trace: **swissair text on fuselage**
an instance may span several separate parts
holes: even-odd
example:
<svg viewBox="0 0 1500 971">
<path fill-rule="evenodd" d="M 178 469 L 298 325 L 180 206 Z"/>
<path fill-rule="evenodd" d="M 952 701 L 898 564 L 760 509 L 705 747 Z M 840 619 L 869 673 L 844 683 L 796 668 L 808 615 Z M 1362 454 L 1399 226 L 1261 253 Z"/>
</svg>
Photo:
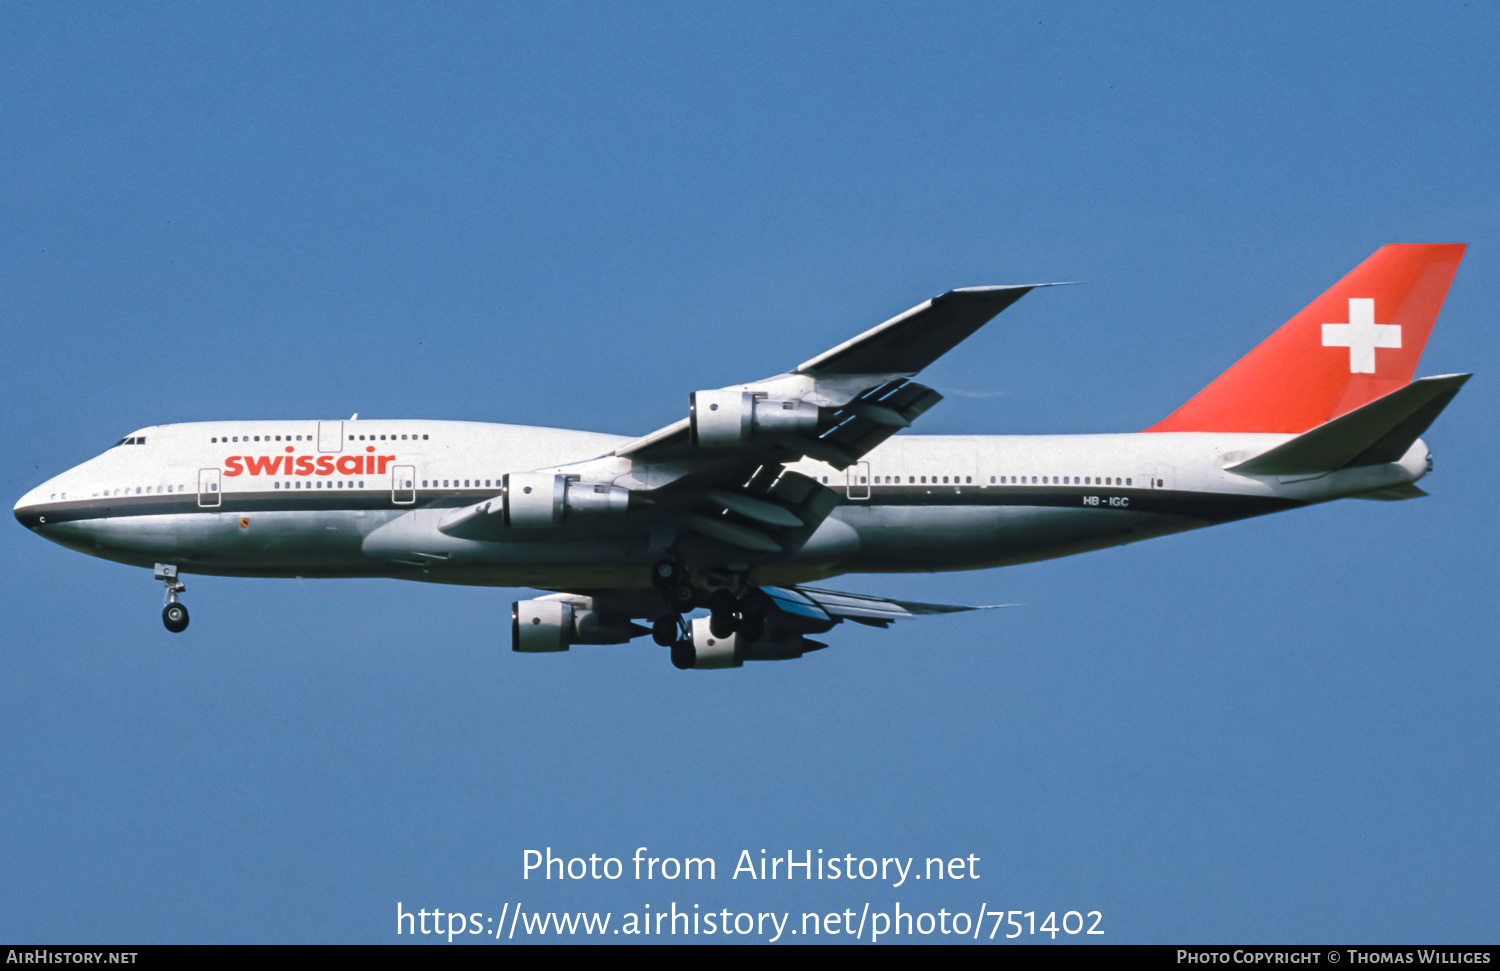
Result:
<svg viewBox="0 0 1500 971">
<path fill-rule="evenodd" d="M 228 456 L 224 461 L 226 478 L 247 474 L 254 476 L 263 475 L 301 476 L 358 475 L 382 475 L 397 458 L 393 455 L 347 455 L 341 456 L 324 455 L 278 456 Z M 374 447 L 368 447 L 367 451 L 374 452 Z M 289 446 L 286 451 L 293 452 Z"/>
</svg>

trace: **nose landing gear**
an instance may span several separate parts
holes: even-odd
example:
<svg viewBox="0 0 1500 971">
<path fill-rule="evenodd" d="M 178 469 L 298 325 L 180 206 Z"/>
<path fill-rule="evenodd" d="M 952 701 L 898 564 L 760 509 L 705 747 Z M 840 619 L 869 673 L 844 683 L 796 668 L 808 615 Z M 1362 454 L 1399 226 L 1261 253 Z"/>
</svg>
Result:
<svg viewBox="0 0 1500 971">
<path fill-rule="evenodd" d="M 162 612 L 163 623 L 167 630 L 174 633 L 179 633 L 185 630 L 189 623 L 189 615 L 186 606 L 178 601 L 177 596 L 185 590 L 185 586 L 177 578 L 177 566 L 169 564 L 155 564 L 155 578 L 165 584 L 165 594 L 166 602 Z"/>
</svg>

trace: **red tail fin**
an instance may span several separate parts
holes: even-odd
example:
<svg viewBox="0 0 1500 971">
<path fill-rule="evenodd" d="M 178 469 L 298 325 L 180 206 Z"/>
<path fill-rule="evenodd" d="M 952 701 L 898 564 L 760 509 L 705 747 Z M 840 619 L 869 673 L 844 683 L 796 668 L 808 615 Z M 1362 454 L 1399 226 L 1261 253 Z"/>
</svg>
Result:
<svg viewBox="0 0 1500 971">
<path fill-rule="evenodd" d="M 1301 433 L 1409 384 L 1466 246 L 1462 244 L 1396 244 L 1384 246 L 1163 421 L 1149 428 L 1148 432 L 1204 431 Z"/>
</svg>

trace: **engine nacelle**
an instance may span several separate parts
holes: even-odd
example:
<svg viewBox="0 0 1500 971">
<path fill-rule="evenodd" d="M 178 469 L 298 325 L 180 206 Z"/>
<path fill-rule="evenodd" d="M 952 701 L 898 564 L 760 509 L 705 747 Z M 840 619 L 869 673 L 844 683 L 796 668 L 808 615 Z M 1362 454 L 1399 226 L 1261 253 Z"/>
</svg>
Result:
<svg viewBox="0 0 1500 971">
<path fill-rule="evenodd" d="M 629 489 L 603 483 L 584 483 L 559 474 L 539 472 L 507 474 L 503 480 L 502 499 L 505 525 L 518 528 L 554 527 L 570 517 L 622 513 L 629 508 Z"/>
<path fill-rule="evenodd" d="M 574 619 L 574 607 L 561 601 L 539 600 L 527 600 L 513 603 L 512 616 L 512 651 L 535 653 L 568 651 L 572 638 Z"/>
<path fill-rule="evenodd" d="M 628 618 L 603 616 L 593 610 L 575 604 L 553 599 L 536 599 L 514 602 L 512 609 L 512 650 L 517 652 L 538 653 L 567 651 L 572 644 L 598 645 L 626 643 L 633 638 L 649 632 L 647 628 L 633 624 Z"/>
<path fill-rule="evenodd" d="M 716 669 L 741 667 L 745 661 L 762 661 L 796 659 L 809 652 L 825 648 L 825 644 L 805 638 L 800 632 L 781 630 L 770 624 L 757 640 L 747 641 L 738 633 L 722 638 L 715 636 L 710 629 L 710 618 L 695 618 L 692 622 L 691 649 L 693 653 L 692 662 L 688 667 L 696 669 Z"/>
<path fill-rule="evenodd" d="M 805 401 L 763 398 L 747 392 L 714 390 L 693 392 L 690 396 L 691 439 L 695 444 L 705 447 L 725 447 L 748 442 L 753 438 L 780 435 L 810 434 L 816 431 L 818 423 L 818 406 Z"/>
</svg>

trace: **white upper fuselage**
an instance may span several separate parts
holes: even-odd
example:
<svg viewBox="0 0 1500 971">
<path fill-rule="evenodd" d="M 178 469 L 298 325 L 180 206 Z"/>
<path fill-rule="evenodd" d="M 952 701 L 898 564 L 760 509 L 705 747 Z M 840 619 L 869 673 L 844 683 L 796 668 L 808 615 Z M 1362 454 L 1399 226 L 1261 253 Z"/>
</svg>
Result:
<svg viewBox="0 0 1500 971">
<path fill-rule="evenodd" d="M 592 471 L 585 479 L 639 487 L 630 460 L 606 456 L 631 439 L 606 434 L 488 423 L 414 420 L 204 422 L 150 427 L 28 492 L 16 505 L 17 519 L 49 538 L 83 552 L 140 565 L 171 561 L 187 572 L 277 576 L 357 575 L 564 589 L 646 585 L 648 512 L 582 531 L 569 525 L 481 542 L 449 536 L 435 529 L 444 513 L 498 494 L 503 475 L 531 470 Z M 842 502 L 800 551 L 754 568 L 764 582 L 807 580 L 848 572 L 969 569 L 1042 559 L 1414 482 L 1427 471 L 1427 448 L 1418 441 L 1400 461 L 1312 476 L 1246 476 L 1224 468 L 1280 444 L 1292 436 L 1218 433 L 1138 433 L 1052 436 L 895 436 L 843 472 L 808 458 L 787 466 L 835 490 Z"/>
</svg>

